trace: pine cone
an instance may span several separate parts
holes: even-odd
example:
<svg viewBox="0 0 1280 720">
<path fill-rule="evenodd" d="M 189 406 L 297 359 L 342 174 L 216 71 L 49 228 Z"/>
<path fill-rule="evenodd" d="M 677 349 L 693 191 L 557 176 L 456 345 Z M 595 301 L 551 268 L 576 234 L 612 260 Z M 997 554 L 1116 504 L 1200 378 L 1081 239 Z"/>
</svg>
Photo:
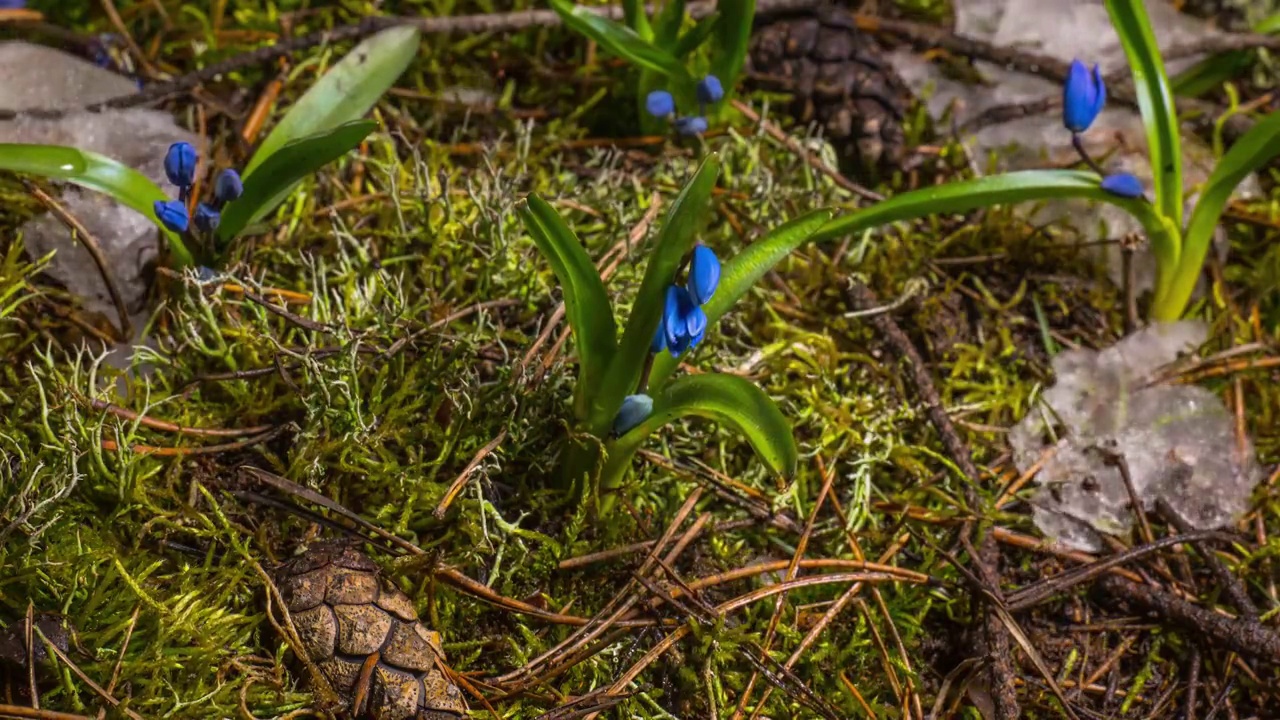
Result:
<svg viewBox="0 0 1280 720">
<path fill-rule="evenodd" d="M 870 36 L 858 30 L 848 12 L 834 7 L 820 7 L 801 15 L 783 17 L 756 27 L 747 59 L 748 78 L 763 89 L 780 90 L 792 94 L 791 112 L 799 123 L 817 122 L 840 158 L 842 169 L 856 176 L 876 175 L 899 167 L 905 153 L 904 116 L 911 93 L 882 56 L 881 49 Z"/>
</svg>

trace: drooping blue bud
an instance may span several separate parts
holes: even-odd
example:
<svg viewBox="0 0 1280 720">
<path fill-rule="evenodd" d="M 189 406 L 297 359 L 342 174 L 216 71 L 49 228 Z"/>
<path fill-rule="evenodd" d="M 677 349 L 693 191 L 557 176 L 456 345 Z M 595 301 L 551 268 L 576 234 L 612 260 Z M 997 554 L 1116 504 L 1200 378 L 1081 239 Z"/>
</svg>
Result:
<svg viewBox="0 0 1280 720">
<path fill-rule="evenodd" d="M 646 98 L 646 111 L 652 116 L 658 118 L 667 118 L 675 112 L 675 102 L 673 96 L 669 92 L 661 90 L 656 90 L 649 93 Z"/>
<path fill-rule="evenodd" d="M 1128 198 L 1139 198 L 1144 196 L 1144 189 L 1140 180 L 1134 175 L 1127 173 L 1107 175 L 1100 183 L 1102 189 L 1115 195 Z"/>
<path fill-rule="evenodd" d="M 1083 62 L 1074 59 L 1069 68 L 1063 91 L 1063 118 L 1064 126 L 1073 133 L 1083 132 L 1093 123 L 1105 105 L 1106 97 L 1105 84 L 1099 68 L 1096 63 L 1091 71 Z"/>
<path fill-rule="evenodd" d="M 166 153 L 164 161 L 164 170 L 170 182 L 180 188 L 188 188 L 194 184 L 194 175 L 197 162 L 197 154 L 195 148 L 188 142 L 179 142 L 171 145 Z"/>
<path fill-rule="evenodd" d="M 183 233 L 187 231 L 190 220 L 185 205 L 180 201 L 172 200 L 170 201 L 155 201 L 153 208 L 156 216 L 165 227 L 174 233 Z"/>
<path fill-rule="evenodd" d="M 661 317 L 654 336 L 651 342 L 650 352 L 656 354 L 662 351 L 666 346 L 666 335 L 665 322 Z"/>
<path fill-rule="evenodd" d="M 686 333 L 691 338 L 693 346 L 697 343 L 705 333 L 708 325 L 708 318 L 704 310 L 700 307 L 695 306 L 687 312 L 685 316 L 686 326 Z"/>
<path fill-rule="evenodd" d="M 651 415 L 654 403 L 651 397 L 645 394 L 626 396 L 614 422 L 613 430 L 616 435 L 623 435 L 641 423 Z"/>
<path fill-rule="evenodd" d="M 704 104 L 712 104 L 720 101 L 724 96 L 724 91 L 720 81 L 715 75 L 708 75 L 697 84 L 696 90 L 698 101 Z"/>
<path fill-rule="evenodd" d="M 705 305 L 713 295 L 718 285 L 721 272 L 721 265 L 714 251 L 705 245 L 697 244 L 693 251 L 689 271 L 688 290 L 698 306 Z"/>
<path fill-rule="evenodd" d="M 232 169 L 224 169 L 219 175 L 215 183 L 215 200 L 221 205 L 238 199 L 243 193 L 243 183 L 238 173 Z"/>
<path fill-rule="evenodd" d="M 194 223 L 197 229 L 204 233 L 213 233 L 217 228 L 220 221 L 220 213 L 216 210 L 203 203 L 199 203 L 196 210 L 194 218 Z"/>
<path fill-rule="evenodd" d="M 707 120 L 703 117 L 699 116 L 678 117 L 674 124 L 677 133 L 683 135 L 699 135 L 706 132 L 708 128 Z"/>
<path fill-rule="evenodd" d="M 676 348 L 681 347 L 681 343 L 687 340 L 686 330 L 687 322 L 684 315 L 683 306 L 687 304 L 684 300 L 687 296 L 687 291 L 683 288 L 673 285 L 667 289 L 663 312 L 662 326 L 664 331 L 666 345 L 672 350 L 673 355 L 678 355 Z"/>
</svg>

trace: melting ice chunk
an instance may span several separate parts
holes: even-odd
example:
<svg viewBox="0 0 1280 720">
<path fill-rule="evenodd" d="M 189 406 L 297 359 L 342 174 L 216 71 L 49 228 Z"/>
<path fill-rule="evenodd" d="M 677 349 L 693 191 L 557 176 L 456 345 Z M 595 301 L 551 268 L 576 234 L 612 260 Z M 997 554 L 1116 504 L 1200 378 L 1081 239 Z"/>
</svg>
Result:
<svg viewBox="0 0 1280 720">
<path fill-rule="evenodd" d="M 1259 475 L 1251 442 L 1238 448 L 1232 417 L 1219 397 L 1202 387 L 1151 383 L 1158 369 L 1205 341 L 1207 330 L 1201 323 L 1187 321 L 1157 325 L 1144 329 L 1101 351 L 1076 350 L 1060 353 L 1053 362 L 1057 382 L 1043 393 L 1041 401 L 1010 433 L 1015 463 L 1024 472 L 1051 451 L 1035 478 L 1038 487 L 1031 499 L 1034 521 L 1047 536 L 1078 549 L 1100 550 L 1099 533 L 1123 534 L 1129 530 L 1135 517 L 1115 456 L 1122 456 L 1128 465 L 1135 492 L 1144 509 L 1150 511 L 1161 498 L 1197 529 L 1228 526 L 1244 512 Z"/>
</svg>

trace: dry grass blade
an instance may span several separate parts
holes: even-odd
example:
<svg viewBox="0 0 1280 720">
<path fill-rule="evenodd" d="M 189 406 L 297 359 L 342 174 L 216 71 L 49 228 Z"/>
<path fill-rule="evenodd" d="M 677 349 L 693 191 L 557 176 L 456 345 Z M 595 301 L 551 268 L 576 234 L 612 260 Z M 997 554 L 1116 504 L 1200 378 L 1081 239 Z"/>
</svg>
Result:
<svg viewBox="0 0 1280 720">
<path fill-rule="evenodd" d="M 443 519 L 453 501 L 461 491 L 467 480 L 479 466 L 506 438 L 507 433 L 504 428 L 497 436 L 478 451 L 472 459 L 459 474 L 451 484 L 435 510 L 433 515 L 438 519 Z"/>
</svg>

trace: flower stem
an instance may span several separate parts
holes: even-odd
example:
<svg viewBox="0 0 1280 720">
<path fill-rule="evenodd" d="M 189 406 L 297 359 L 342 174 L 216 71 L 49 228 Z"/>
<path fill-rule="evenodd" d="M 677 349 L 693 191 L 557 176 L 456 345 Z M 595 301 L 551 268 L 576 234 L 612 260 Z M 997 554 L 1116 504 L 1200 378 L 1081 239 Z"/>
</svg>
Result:
<svg viewBox="0 0 1280 720">
<path fill-rule="evenodd" d="M 641 394 L 646 392 L 649 379 L 656 357 L 656 353 L 649 353 L 644 364 L 635 394 Z"/>
<path fill-rule="evenodd" d="M 1086 164 L 1101 177 L 1105 177 L 1106 173 L 1091 157 L 1085 148 L 1080 134 L 1076 133 L 1072 133 L 1072 145 L 1077 152 Z"/>
</svg>

